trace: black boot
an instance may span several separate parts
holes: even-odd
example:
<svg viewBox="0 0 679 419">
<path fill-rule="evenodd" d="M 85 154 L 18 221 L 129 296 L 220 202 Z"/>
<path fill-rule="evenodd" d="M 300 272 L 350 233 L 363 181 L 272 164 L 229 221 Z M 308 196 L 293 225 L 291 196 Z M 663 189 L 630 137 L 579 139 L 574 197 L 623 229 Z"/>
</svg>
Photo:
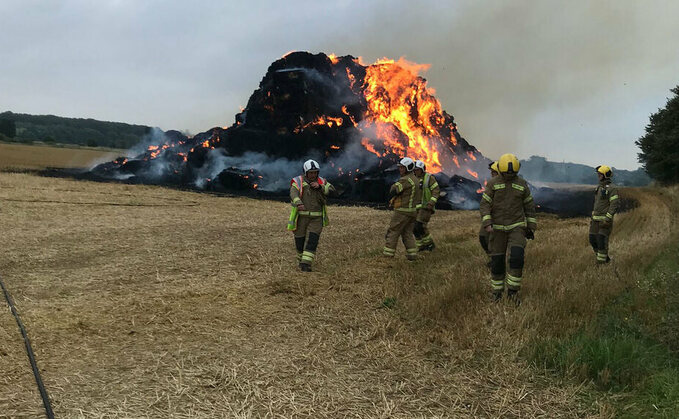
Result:
<svg viewBox="0 0 679 419">
<path fill-rule="evenodd" d="M 311 272 L 312 270 L 310 265 L 305 263 L 300 263 L 299 266 L 301 270 L 301 271 L 306 272 Z"/>
<path fill-rule="evenodd" d="M 503 291 L 494 291 L 491 296 L 491 302 L 496 303 L 497 303 L 501 300 L 503 295 Z"/>
<path fill-rule="evenodd" d="M 508 300 L 514 303 L 517 307 L 521 305 L 521 301 L 518 294 L 518 290 L 508 290 Z"/>
</svg>

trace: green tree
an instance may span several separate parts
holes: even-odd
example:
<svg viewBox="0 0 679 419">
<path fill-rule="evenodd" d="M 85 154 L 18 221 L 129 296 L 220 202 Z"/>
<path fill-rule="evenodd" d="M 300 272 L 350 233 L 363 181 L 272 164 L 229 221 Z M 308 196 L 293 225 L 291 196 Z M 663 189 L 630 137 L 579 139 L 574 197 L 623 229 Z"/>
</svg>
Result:
<svg viewBox="0 0 679 419">
<path fill-rule="evenodd" d="M 641 151 L 638 155 L 639 162 L 643 164 L 645 171 L 653 178 L 664 184 L 679 183 L 679 86 L 670 90 L 675 95 L 668 99 L 666 106 L 650 116 L 650 121 L 645 130 L 646 134 L 635 142 Z"/>
<path fill-rule="evenodd" d="M 4 119 L 0 119 L 0 134 L 2 134 L 7 137 L 12 138 L 16 137 L 16 124 L 14 120 L 8 119 L 2 118 Z"/>
</svg>

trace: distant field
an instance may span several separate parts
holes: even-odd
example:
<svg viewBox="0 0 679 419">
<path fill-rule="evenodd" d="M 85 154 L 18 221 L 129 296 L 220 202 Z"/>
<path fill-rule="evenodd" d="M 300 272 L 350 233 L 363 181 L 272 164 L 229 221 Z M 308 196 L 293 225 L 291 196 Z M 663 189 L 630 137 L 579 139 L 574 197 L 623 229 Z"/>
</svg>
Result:
<svg viewBox="0 0 679 419">
<path fill-rule="evenodd" d="M 605 307 L 621 305 L 618 297 L 631 289 L 653 296 L 669 287 L 648 283 L 644 268 L 676 237 L 678 189 L 626 189 L 622 192 L 643 205 L 617 217 L 611 251 L 615 264 L 598 268 L 587 240 L 588 219 L 540 216 L 536 241 L 528 243 L 523 306 L 489 303 L 487 260 L 477 241 L 479 218 L 477 211 L 440 211 L 431 220 L 438 248 L 412 264 L 405 260 L 402 244 L 394 261 L 381 258 L 384 234 L 391 213 L 362 207 L 330 207 L 331 225 L 323 231 L 314 273 L 300 273 L 296 267 L 292 237 L 285 229 L 289 204 L 242 198 L 226 198 L 149 186 L 96 183 L 0 172 L 0 230 L 2 234 L 0 273 L 13 294 L 31 339 L 57 417 L 175 417 L 379 417 L 388 418 L 457 417 L 647 417 L 659 411 L 672 418 L 676 407 L 661 399 L 625 402 L 630 387 L 613 394 L 594 382 L 617 374 L 616 370 L 594 370 L 594 379 L 575 380 L 534 355 L 537 340 L 558 339 L 542 353 L 560 350 L 558 343 L 595 321 Z M 42 408 L 16 324 L 7 310 L 0 310 L 0 417 L 40 417 Z M 587 372 L 585 361 L 564 356 L 564 368 Z M 623 367 L 636 358 L 625 357 Z"/>
<path fill-rule="evenodd" d="M 111 160 L 121 155 L 122 151 L 117 151 L 108 149 L 104 151 L 90 148 L 64 147 L 59 147 L 44 145 L 31 145 L 4 143 L 0 143 L 0 170 L 13 168 L 24 169 L 39 169 L 47 167 L 68 168 L 84 168 L 89 166 L 98 161 Z"/>
</svg>

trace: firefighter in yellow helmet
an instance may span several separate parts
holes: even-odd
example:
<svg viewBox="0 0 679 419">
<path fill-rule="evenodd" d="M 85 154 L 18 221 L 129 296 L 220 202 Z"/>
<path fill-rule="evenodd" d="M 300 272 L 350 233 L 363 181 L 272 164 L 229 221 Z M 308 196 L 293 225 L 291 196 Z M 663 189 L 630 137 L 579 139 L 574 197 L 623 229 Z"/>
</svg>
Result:
<svg viewBox="0 0 679 419">
<path fill-rule="evenodd" d="M 482 223 L 480 227 L 479 236 L 479 241 L 482 247 L 486 254 L 490 256 L 490 252 L 488 246 L 488 241 L 490 234 L 485 228 Z M 491 179 L 499 175 L 498 170 L 498 162 L 491 162 L 488 167 L 490 172 Z M 490 261 L 488 266 L 490 267 Z M 486 185 L 487 188 L 487 182 Z"/>
<path fill-rule="evenodd" d="M 315 160 L 307 160 L 303 165 L 304 174 L 291 179 L 290 196 L 292 203 L 292 208 L 287 227 L 288 230 L 293 232 L 299 266 L 302 271 L 310 272 L 312 263 L 314 259 L 321 232 L 324 226 L 328 225 L 328 220 L 326 204 L 326 197 L 336 189 L 326 180 L 319 176 L 320 165 Z"/>
<path fill-rule="evenodd" d="M 419 251 L 429 250 L 433 251 L 435 247 L 433 239 L 428 228 L 428 224 L 435 209 L 436 203 L 440 194 L 440 189 L 436 179 L 432 174 L 426 172 L 426 166 L 424 162 L 416 159 L 414 172 L 415 176 L 419 179 L 422 192 L 422 197 L 421 201 L 418 205 L 416 221 L 414 228 L 414 235 L 416 239 L 416 244 Z"/>
<path fill-rule="evenodd" d="M 512 154 L 503 154 L 498 161 L 499 176 L 489 179 L 480 203 L 480 212 L 484 229 L 489 233 L 489 250 L 491 258 L 491 281 L 494 301 L 499 301 L 502 297 L 506 283 L 508 298 L 516 304 L 520 304 L 518 293 L 521 287 L 524 262 L 524 250 L 528 239 L 533 239 L 537 224 L 533 199 L 527 182 L 522 178 L 518 176 L 520 165 L 519 160 Z M 507 253 L 509 253 L 509 269 L 506 269 L 506 263 Z"/>
<path fill-rule="evenodd" d="M 597 263 L 602 264 L 608 263 L 611 259 L 608 255 L 608 247 L 610 235 L 612 231 L 613 219 L 618 209 L 619 203 L 618 189 L 611 183 L 613 174 L 612 169 L 608 166 L 603 165 L 595 167 L 599 180 L 599 184 L 595 191 L 595 198 L 589 232 L 589 240 L 596 255 Z"/>
<path fill-rule="evenodd" d="M 416 260 L 418 250 L 413 232 L 417 213 L 417 206 L 421 201 L 421 191 L 419 179 L 414 174 L 415 162 L 410 158 L 406 157 L 401 159 L 398 165 L 400 179 L 390 187 L 390 201 L 394 209 L 390 224 L 385 239 L 385 245 L 383 251 L 384 256 L 392 258 L 395 254 L 398 240 L 400 236 L 406 249 L 406 256 L 408 260 Z"/>
</svg>

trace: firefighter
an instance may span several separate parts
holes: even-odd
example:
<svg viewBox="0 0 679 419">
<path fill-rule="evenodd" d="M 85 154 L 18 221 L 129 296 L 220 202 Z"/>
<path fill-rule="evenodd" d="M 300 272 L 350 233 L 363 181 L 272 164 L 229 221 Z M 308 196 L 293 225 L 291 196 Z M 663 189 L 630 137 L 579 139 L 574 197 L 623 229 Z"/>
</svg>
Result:
<svg viewBox="0 0 679 419">
<path fill-rule="evenodd" d="M 388 230 L 385 239 L 385 246 L 382 253 L 387 257 L 394 257 L 396 250 L 398 238 L 401 237 L 406 249 L 406 256 L 408 260 L 416 260 L 418 250 L 413 232 L 416 220 L 418 203 L 421 202 L 421 191 L 419 179 L 414 174 L 415 163 L 411 158 L 405 157 L 398 164 L 400 179 L 391 186 L 389 194 L 391 199 L 390 202 L 394 210 Z"/>
<path fill-rule="evenodd" d="M 613 219 L 618 209 L 619 201 L 618 189 L 610 182 L 613 175 L 612 169 L 608 166 L 602 165 L 595 168 L 599 180 L 599 184 L 595 191 L 595 198 L 589 232 L 589 240 L 596 255 L 596 260 L 598 264 L 602 264 L 609 263 L 611 259 L 608 254 L 608 248 L 609 238 L 612 231 Z"/>
<path fill-rule="evenodd" d="M 311 267 L 323 227 L 328 225 L 326 202 L 327 196 L 336 189 L 326 180 L 319 176 L 320 165 L 315 160 L 307 160 L 303 165 L 304 174 L 291 179 L 290 196 L 292 203 L 292 208 L 287 227 L 288 230 L 293 232 L 299 267 L 303 272 L 311 272 Z"/>
<path fill-rule="evenodd" d="M 419 252 L 425 250 L 434 251 L 435 245 L 427 226 L 435 210 L 435 206 L 440 193 L 440 189 L 436 179 L 432 174 L 426 172 L 426 166 L 424 162 L 416 159 L 414 172 L 415 176 L 419 179 L 422 195 L 421 203 L 417 207 L 417 213 L 416 222 L 414 228 L 414 234 Z"/>
<path fill-rule="evenodd" d="M 490 252 L 488 246 L 489 232 L 486 231 L 485 227 L 481 223 L 479 234 L 479 241 L 481 246 L 488 256 L 490 256 Z M 488 167 L 490 171 L 491 179 L 499 175 L 498 171 L 497 162 L 491 162 Z M 488 265 L 490 268 L 490 261 Z"/>
<path fill-rule="evenodd" d="M 480 203 L 480 212 L 484 229 L 489 233 L 489 250 L 491 258 L 491 281 L 493 293 L 493 300 L 497 302 L 502 298 L 506 284 L 508 298 L 516 304 L 520 304 L 518 293 L 521 287 L 524 258 L 524 250 L 528 239 L 533 239 L 537 224 L 533 199 L 527 182 L 517 175 L 521 165 L 514 154 L 505 154 L 498 160 L 498 168 L 499 176 L 489 179 Z M 509 253 L 509 270 L 506 269 L 506 263 L 507 253 Z"/>
</svg>

